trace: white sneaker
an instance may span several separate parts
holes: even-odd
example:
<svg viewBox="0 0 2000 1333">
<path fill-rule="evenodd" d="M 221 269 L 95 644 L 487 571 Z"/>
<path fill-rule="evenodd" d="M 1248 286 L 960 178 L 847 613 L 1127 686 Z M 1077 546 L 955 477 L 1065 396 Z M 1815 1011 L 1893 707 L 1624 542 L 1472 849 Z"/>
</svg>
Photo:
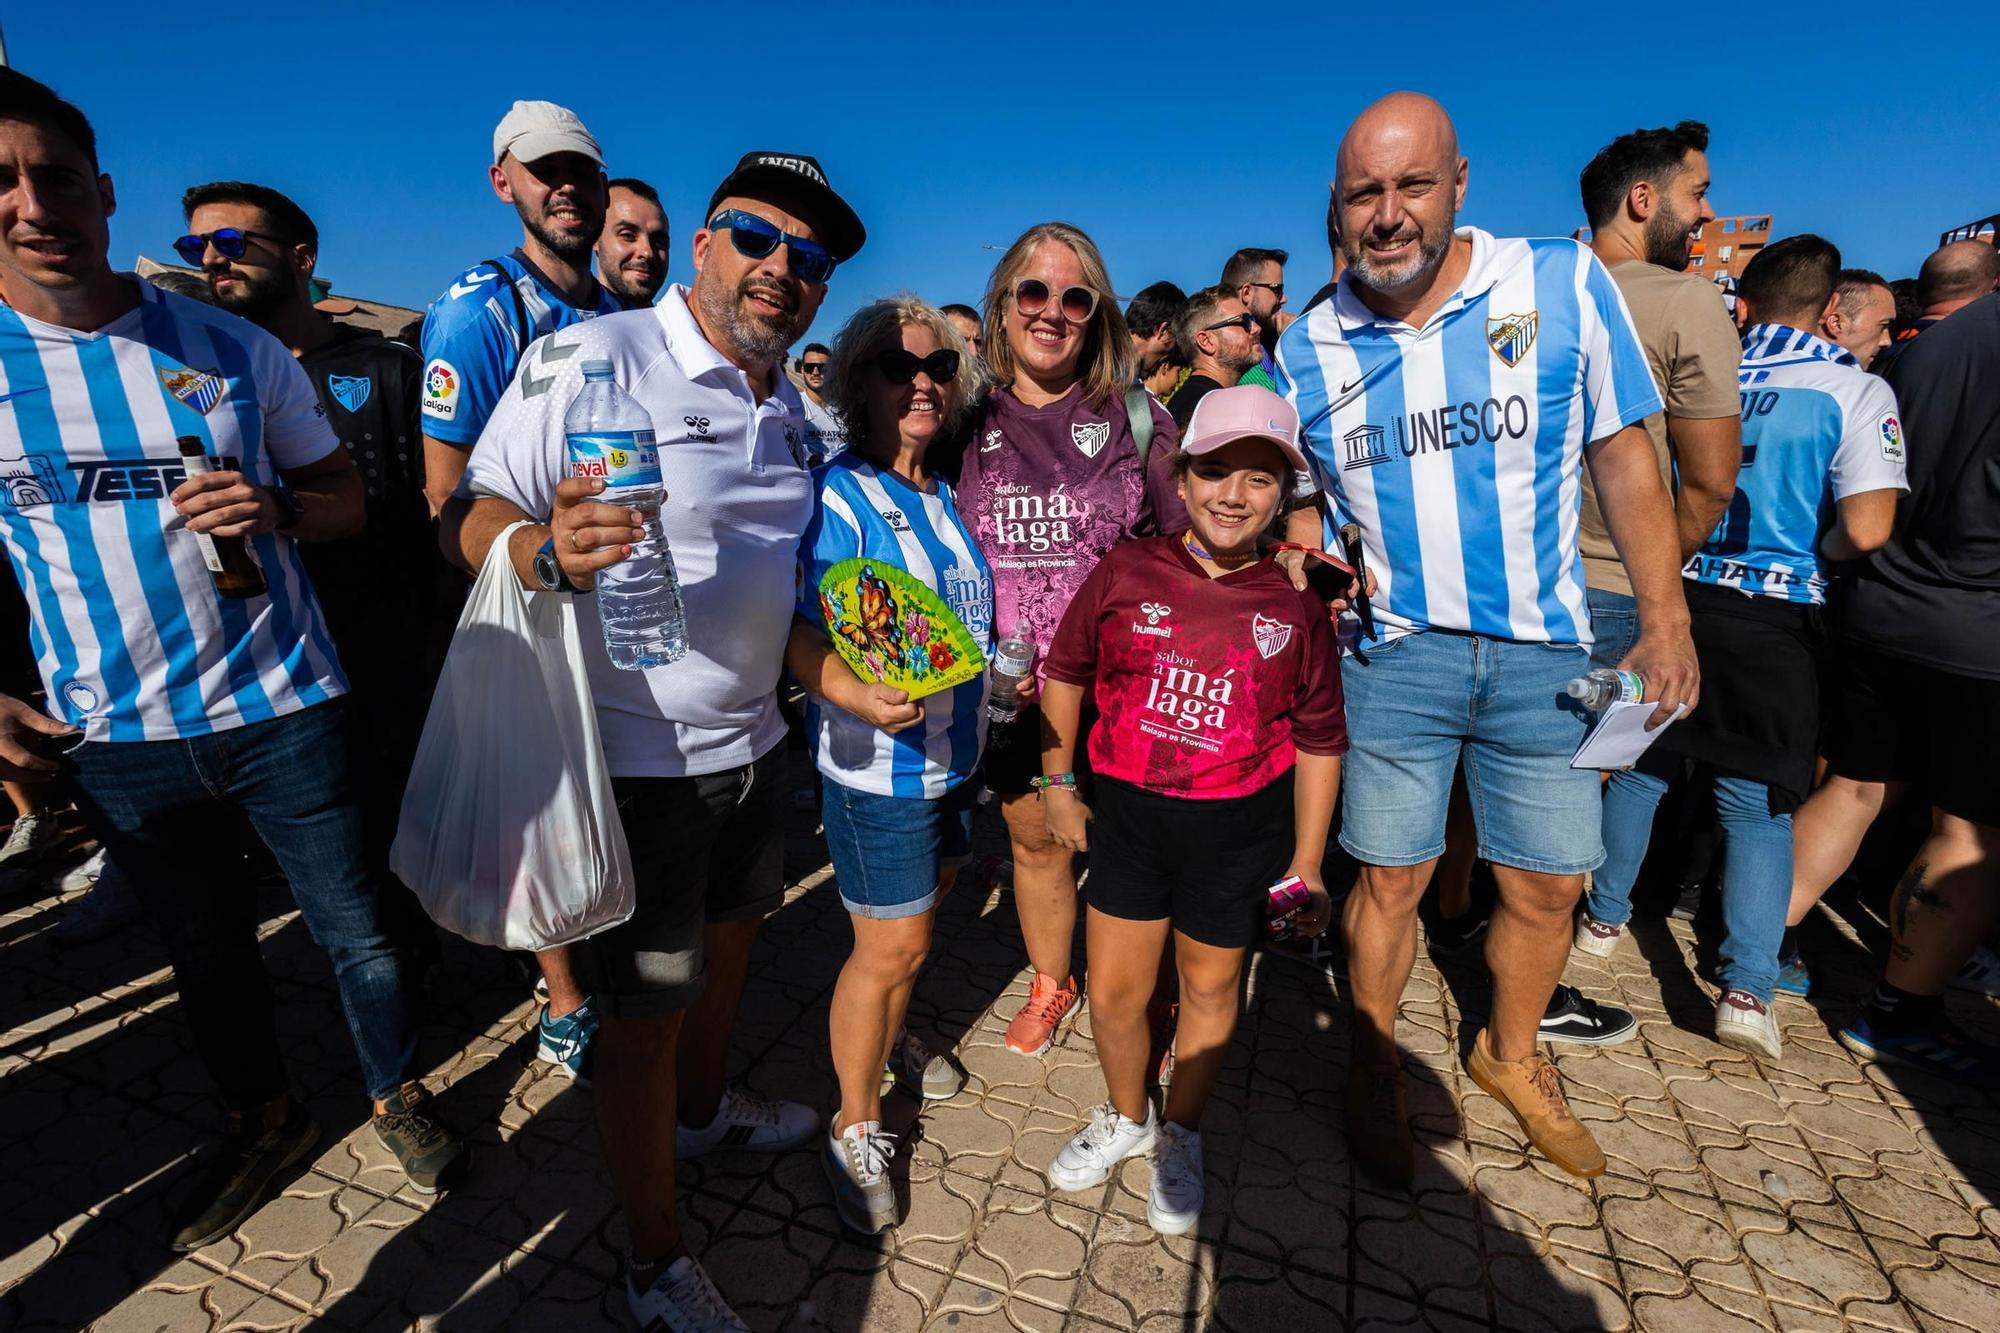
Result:
<svg viewBox="0 0 2000 1333">
<path fill-rule="evenodd" d="M 1153 1152 L 1153 1177 L 1148 1200 L 1148 1220 L 1155 1231 L 1165 1235 L 1181 1235 L 1192 1229 L 1199 1220 L 1204 1205 L 1205 1187 L 1200 1133 L 1169 1122 L 1160 1122 Z"/>
<path fill-rule="evenodd" d="M 1987 996 L 2000 995 L 2000 956 L 1987 946 L 1979 945 L 1948 984 L 1953 988 Z"/>
<path fill-rule="evenodd" d="M 56 883 L 57 892 L 64 895 L 92 888 L 101 876 L 108 861 L 108 853 L 101 845 L 89 858 L 67 870 Z"/>
<path fill-rule="evenodd" d="M 58 818 L 53 813 L 19 815 L 16 819 L 4 844 L 0 844 L 0 867 L 24 867 L 39 861 L 46 853 L 61 842 L 63 835 Z"/>
<path fill-rule="evenodd" d="M 864 1121 L 825 1139 L 822 1161 L 833 1190 L 836 1211 L 845 1225 L 861 1235 L 873 1236 L 892 1229 L 897 1221 L 894 1192 L 887 1170 L 895 1154 L 895 1136 L 883 1130 L 879 1121 Z"/>
<path fill-rule="evenodd" d="M 691 1256 L 684 1255 L 665 1268 L 643 1292 L 634 1288 L 629 1268 L 626 1279 L 626 1290 L 632 1315 L 642 1330 L 664 1330 L 668 1333 L 749 1333 L 748 1327 L 729 1307 L 706 1274 Z"/>
<path fill-rule="evenodd" d="M 100 852 L 85 864 L 97 866 L 97 871 L 85 895 L 67 907 L 62 918 L 50 933 L 58 944 L 71 945 L 88 943 L 105 937 L 144 914 L 142 907 L 124 874 Z"/>
<path fill-rule="evenodd" d="M 1586 910 L 1579 915 L 1575 928 L 1573 949 L 1595 957 L 1608 957 L 1615 951 L 1625 932 L 1624 925 L 1612 925 L 1595 921 Z"/>
<path fill-rule="evenodd" d="M 923 1038 L 906 1028 L 899 1031 L 882 1075 L 880 1090 L 882 1096 L 889 1096 L 899 1082 L 923 1100 L 946 1100 L 956 1095 L 963 1087 L 964 1078 L 948 1057 L 933 1050 Z"/>
<path fill-rule="evenodd" d="M 806 1142 L 819 1128 L 819 1116 L 807 1106 L 796 1102 L 763 1100 L 732 1084 L 723 1091 L 714 1119 L 705 1129 L 676 1125 L 676 1150 L 678 1158 L 696 1158 L 721 1147 L 763 1152 L 784 1151 Z"/>
<path fill-rule="evenodd" d="M 1744 991 L 1731 989 L 1724 992 L 1716 1007 L 1715 1022 L 1715 1039 L 1721 1044 L 1775 1061 L 1782 1057 L 1782 1043 L 1774 1018 L 1767 1005 Z"/>
<path fill-rule="evenodd" d="M 1156 1140 L 1157 1118 L 1150 1101 L 1144 1123 L 1125 1118 L 1109 1102 L 1093 1109 L 1089 1123 L 1062 1147 L 1045 1172 L 1057 1189 L 1074 1193 L 1103 1184 L 1119 1161 L 1148 1151 Z"/>
</svg>

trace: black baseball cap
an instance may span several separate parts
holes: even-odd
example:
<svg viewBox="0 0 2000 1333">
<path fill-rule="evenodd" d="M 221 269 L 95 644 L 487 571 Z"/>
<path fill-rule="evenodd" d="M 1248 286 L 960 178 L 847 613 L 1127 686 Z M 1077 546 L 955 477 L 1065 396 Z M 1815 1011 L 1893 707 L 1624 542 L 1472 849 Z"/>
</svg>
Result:
<svg viewBox="0 0 2000 1333">
<path fill-rule="evenodd" d="M 807 221 L 837 260 L 846 261 L 859 251 L 866 239 L 865 227 L 849 205 L 834 191 L 816 159 L 806 155 L 762 151 L 745 154 L 712 195 L 705 217 L 713 217 L 720 200 L 731 195 L 753 198 L 775 204 Z"/>
</svg>

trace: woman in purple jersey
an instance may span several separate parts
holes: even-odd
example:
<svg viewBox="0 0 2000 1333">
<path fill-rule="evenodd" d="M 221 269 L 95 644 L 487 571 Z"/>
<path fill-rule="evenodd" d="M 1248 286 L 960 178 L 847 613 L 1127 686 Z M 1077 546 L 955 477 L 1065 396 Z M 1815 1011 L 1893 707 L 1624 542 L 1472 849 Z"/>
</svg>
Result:
<svg viewBox="0 0 2000 1333">
<path fill-rule="evenodd" d="M 958 507 L 993 571 L 996 637 L 1020 637 L 1045 654 L 1069 602 L 1099 558 L 1118 542 L 1160 531 L 1167 515 L 1175 532 L 1187 525 L 1170 469 L 1178 438 L 1171 417 L 1134 382 L 1129 340 L 1103 260 L 1091 239 L 1074 226 L 1053 221 L 1032 227 L 1013 243 L 994 270 L 985 295 L 985 351 L 996 385 L 977 412 L 961 466 Z M 1029 998 L 1007 1028 L 1007 1046 L 1022 1054 L 1041 1054 L 1074 1011 L 1079 991 L 1069 968 L 1076 917 L 1076 884 L 1072 853 L 1049 838 L 1040 794 L 1029 785 L 1040 773 L 1040 723 L 1032 678 L 1022 689 L 1027 705 L 1014 723 L 994 729 L 985 760 L 987 784 L 1000 799 L 1012 846 L 1016 906 L 1034 977 Z"/>
</svg>

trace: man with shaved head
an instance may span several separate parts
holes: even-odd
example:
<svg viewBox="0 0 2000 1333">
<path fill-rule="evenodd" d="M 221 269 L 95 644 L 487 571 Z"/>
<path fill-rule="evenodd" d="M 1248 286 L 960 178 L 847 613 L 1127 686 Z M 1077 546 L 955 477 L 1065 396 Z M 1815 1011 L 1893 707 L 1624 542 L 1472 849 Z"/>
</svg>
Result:
<svg viewBox="0 0 2000 1333">
<path fill-rule="evenodd" d="M 2000 288 L 2000 250 L 1988 239 L 1970 239 L 1947 243 L 1936 250 L 1923 262 L 1917 281 L 1917 298 L 1920 314 L 1914 325 L 1882 352 L 1869 369 L 1884 375 L 1910 342 L 1927 329 L 1981 297 Z"/>
<path fill-rule="evenodd" d="M 1591 635 L 1577 536 L 1582 473 L 1587 460 L 1603 515 L 1638 602 L 1639 636 L 1619 666 L 1643 678 L 1655 725 L 1696 704 L 1700 683 L 1681 589 L 1674 515 L 1643 422 L 1663 407 L 1629 316 L 1612 280 L 1588 250 L 1571 240 L 1503 240 L 1456 222 L 1469 177 L 1450 118 L 1432 98 L 1397 92 L 1364 110 L 1341 141 L 1334 187 L 1345 270 L 1332 296 L 1295 322 L 1278 340 L 1281 383 L 1298 408 L 1317 483 L 1331 499 L 1322 534 L 1295 520 L 1290 536 L 1334 545 L 1340 524 L 1357 525 L 1377 584 L 1371 603 L 1377 634 L 1343 663 L 1353 744 L 1343 780 L 1342 844 L 1363 866 L 1343 919 L 1357 1020 L 1348 1087 L 1348 1124 L 1355 1160 L 1406 1186 L 1416 1166 L 1393 1028 L 1415 953 L 1417 904 L 1443 846 L 1448 796 L 1461 763 L 1473 798 L 1479 854 L 1493 864 L 1500 892 L 1486 951 L 1495 978 L 1491 1018 L 1466 1057 L 1469 1076 L 1515 1115 L 1535 1147 L 1574 1175 L 1600 1175 L 1606 1158 L 1564 1100 L 1555 1068 L 1537 1053 L 1538 1027 L 1564 966 L 1584 873 L 1603 861 L 1597 774 L 1568 766 L 1589 719 L 1564 699 L 1564 684 L 1588 670 Z"/>
</svg>

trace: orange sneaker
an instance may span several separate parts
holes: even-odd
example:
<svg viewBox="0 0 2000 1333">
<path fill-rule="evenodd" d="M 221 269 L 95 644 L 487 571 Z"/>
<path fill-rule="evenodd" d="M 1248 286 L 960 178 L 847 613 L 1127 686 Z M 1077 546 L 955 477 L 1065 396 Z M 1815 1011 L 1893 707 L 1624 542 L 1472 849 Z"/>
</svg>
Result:
<svg viewBox="0 0 2000 1333">
<path fill-rule="evenodd" d="M 1072 1019 L 1079 1001 L 1079 994 L 1073 977 L 1059 984 L 1053 977 L 1036 972 L 1029 997 L 1006 1029 L 1005 1042 L 1008 1049 L 1023 1055 L 1040 1056 L 1054 1041 L 1064 1023 Z"/>
<path fill-rule="evenodd" d="M 1604 1174 L 1607 1160 L 1587 1127 L 1575 1116 L 1562 1093 L 1557 1069 L 1538 1052 L 1519 1062 L 1502 1062 L 1492 1055 L 1488 1031 L 1482 1029 L 1476 1036 L 1464 1067 L 1474 1082 L 1513 1114 L 1532 1145 L 1558 1166 L 1576 1176 L 1588 1178 Z"/>
</svg>

